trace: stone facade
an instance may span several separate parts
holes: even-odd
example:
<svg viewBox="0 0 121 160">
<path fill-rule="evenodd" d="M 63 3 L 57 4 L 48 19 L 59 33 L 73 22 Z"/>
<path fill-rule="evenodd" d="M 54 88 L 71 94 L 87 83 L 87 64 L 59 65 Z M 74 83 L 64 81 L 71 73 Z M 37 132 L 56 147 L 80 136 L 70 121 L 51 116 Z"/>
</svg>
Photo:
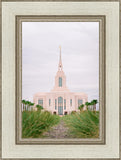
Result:
<svg viewBox="0 0 121 160">
<path fill-rule="evenodd" d="M 55 85 L 53 89 L 49 92 L 43 93 L 36 93 L 33 97 L 33 102 L 35 103 L 35 107 L 38 104 L 42 106 L 43 106 L 44 109 L 50 111 L 51 113 L 60 115 L 69 114 L 73 111 L 78 111 L 78 107 L 82 104 L 84 104 L 88 101 L 88 97 L 87 94 L 79 92 L 70 92 L 66 85 L 66 77 L 64 72 L 63 69 L 62 61 L 61 56 L 61 47 L 60 50 L 60 57 L 59 61 L 58 70 L 55 77 Z M 84 111 L 86 108 L 86 106 L 84 106 Z M 35 108 L 36 110 L 36 107 Z"/>
</svg>

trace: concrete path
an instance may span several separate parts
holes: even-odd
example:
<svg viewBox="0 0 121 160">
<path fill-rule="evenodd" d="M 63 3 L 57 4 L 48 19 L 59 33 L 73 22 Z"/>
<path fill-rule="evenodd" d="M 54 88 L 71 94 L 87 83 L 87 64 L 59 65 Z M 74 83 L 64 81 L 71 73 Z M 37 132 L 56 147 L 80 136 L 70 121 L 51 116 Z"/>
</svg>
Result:
<svg viewBox="0 0 121 160">
<path fill-rule="evenodd" d="M 58 125 L 54 126 L 48 131 L 43 134 L 44 137 L 49 138 L 59 138 L 57 139 L 61 138 L 59 139 L 68 138 L 69 138 L 68 127 L 67 128 L 63 120 L 60 120 L 60 123 Z"/>
</svg>

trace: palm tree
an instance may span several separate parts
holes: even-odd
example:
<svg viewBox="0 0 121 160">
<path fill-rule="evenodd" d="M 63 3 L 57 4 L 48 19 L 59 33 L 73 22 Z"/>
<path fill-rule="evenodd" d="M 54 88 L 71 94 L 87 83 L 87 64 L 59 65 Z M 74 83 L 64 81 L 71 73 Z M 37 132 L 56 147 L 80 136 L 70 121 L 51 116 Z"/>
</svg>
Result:
<svg viewBox="0 0 121 160">
<path fill-rule="evenodd" d="M 23 106 L 22 111 L 25 109 L 25 102 L 27 101 L 23 100 L 22 101 Z"/>
<path fill-rule="evenodd" d="M 88 111 L 89 102 L 85 102 L 85 104 Z"/>
<path fill-rule="evenodd" d="M 92 102 L 93 106 L 93 110 L 96 111 L 96 105 L 98 102 L 98 100 L 94 99 Z"/>
<path fill-rule="evenodd" d="M 32 104 L 29 100 L 28 107 L 29 107 L 28 109 L 30 112 L 31 108 L 31 104 Z"/>
<path fill-rule="evenodd" d="M 26 101 L 26 110 L 28 110 L 31 102 L 30 101 Z"/>
<path fill-rule="evenodd" d="M 32 111 L 33 109 L 34 103 L 31 103 Z M 31 111 L 31 108 L 30 109 Z"/>
<path fill-rule="evenodd" d="M 94 110 L 94 104 L 95 104 L 93 100 L 91 102 L 93 112 Z"/>
<path fill-rule="evenodd" d="M 84 104 L 81 104 L 79 107 L 80 112 L 83 110 L 84 106 Z"/>
<path fill-rule="evenodd" d="M 87 109 L 92 110 L 91 107 L 92 103 L 91 105 L 91 102 L 88 102 L 88 104 L 89 108 Z"/>
<path fill-rule="evenodd" d="M 26 109 L 27 107 L 27 101 L 25 99 L 25 103 L 24 110 L 28 110 Z"/>
<path fill-rule="evenodd" d="M 36 105 L 37 109 L 37 111 L 40 111 L 44 108 L 40 105 Z"/>
</svg>

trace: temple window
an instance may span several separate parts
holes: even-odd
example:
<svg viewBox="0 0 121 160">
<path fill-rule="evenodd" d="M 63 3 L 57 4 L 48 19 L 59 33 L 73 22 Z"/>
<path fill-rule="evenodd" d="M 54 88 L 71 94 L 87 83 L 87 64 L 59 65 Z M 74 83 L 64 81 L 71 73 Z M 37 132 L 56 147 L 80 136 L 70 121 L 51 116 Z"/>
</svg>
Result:
<svg viewBox="0 0 121 160">
<path fill-rule="evenodd" d="M 78 108 L 82 103 L 83 105 L 83 100 L 82 99 L 78 99 Z"/>
<path fill-rule="evenodd" d="M 55 99 L 55 111 L 57 108 L 57 99 Z"/>
<path fill-rule="evenodd" d="M 43 106 L 43 99 L 39 99 L 38 102 L 39 105 Z"/>
<path fill-rule="evenodd" d="M 70 99 L 70 106 L 72 106 L 72 99 Z"/>
<path fill-rule="evenodd" d="M 59 77 L 59 87 L 62 87 L 62 79 L 63 78 Z"/>
<path fill-rule="evenodd" d="M 58 113 L 59 115 L 63 115 L 63 98 L 62 97 L 58 97 Z"/>
<path fill-rule="evenodd" d="M 64 110 L 66 110 L 66 99 L 64 99 Z"/>
<path fill-rule="evenodd" d="M 62 97 L 58 97 L 58 104 L 59 106 L 63 106 L 63 98 Z"/>
</svg>

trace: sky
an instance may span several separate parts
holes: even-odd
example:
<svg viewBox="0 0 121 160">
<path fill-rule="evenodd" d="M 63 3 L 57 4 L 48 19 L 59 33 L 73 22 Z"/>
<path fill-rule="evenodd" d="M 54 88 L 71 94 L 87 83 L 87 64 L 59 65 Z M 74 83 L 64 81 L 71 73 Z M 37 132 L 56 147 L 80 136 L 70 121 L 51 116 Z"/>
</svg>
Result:
<svg viewBox="0 0 121 160">
<path fill-rule="evenodd" d="M 55 76 L 58 70 L 59 56 L 60 51 L 59 46 L 61 46 L 62 59 L 63 69 L 65 73 L 66 77 L 66 83 L 71 92 L 83 92 L 88 94 L 88 101 L 95 99 L 99 99 L 99 22 L 22 22 L 22 99 L 28 100 L 32 102 L 33 100 L 33 95 L 38 92 L 50 92 L 51 89 L 53 89 L 54 85 Z"/>
</svg>

